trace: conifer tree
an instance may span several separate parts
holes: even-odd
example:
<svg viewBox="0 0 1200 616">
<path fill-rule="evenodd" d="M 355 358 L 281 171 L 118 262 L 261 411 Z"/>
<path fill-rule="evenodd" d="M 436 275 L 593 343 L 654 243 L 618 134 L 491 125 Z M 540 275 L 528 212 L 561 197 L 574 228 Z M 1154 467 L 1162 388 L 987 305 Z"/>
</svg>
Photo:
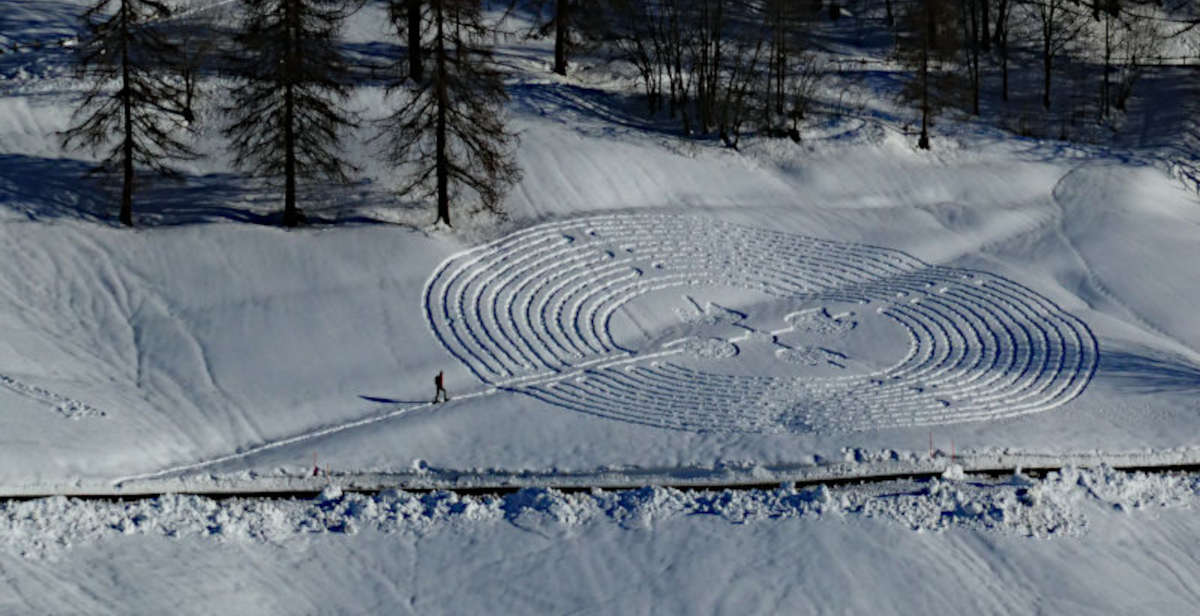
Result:
<svg viewBox="0 0 1200 616">
<path fill-rule="evenodd" d="M 108 145 L 106 155 L 90 173 L 122 176 L 122 194 L 119 213 L 121 224 L 133 225 L 132 207 L 137 167 L 170 177 L 178 177 L 178 172 L 167 165 L 170 160 L 191 158 L 196 155 L 179 137 L 186 112 L 184 91 L 162 66 L 162 59 L 175 56 L 178 52 L 156 23 L 171 15 L 168 6 L 158 0 L 99 0 L 82 15 L 86 32 L 77 50 L 77 73 L 88 82 L 88 90 L 72 118 L 73 123 L 62 135 L 64 148 L 84 146 L 94 151 Z"/>
<path fill-rule="evenodd" d="M 947 102 L 947 93 L 953 90 L 952 77 L 943 70 L 943 64 L 951 60 L 959 48 L 959 43 L 954 26 L 956 21 L 953 4 L 948 0 L 915 0 L 902 15 L 897 44 L 901 61 L 913 70 L 912 78 L 905 86 L 903 94 L 908 99 L 917 103 L 921 116 L 921 130 L 918 141 L 918 148 L 929 149 L 929 125 L 932 118 Z"/>
<path fill-rule="evenodd" d="M 231 59 L 240 82 L 232 91 L 232 103 L 226 110 L 235 119 L 225 132 L 231 140 L 236 165 L 262 177 L 284 179 L 284 225 L 292 228 L 305 220 L 295 202 L 298 181 L 321 178 L 345 183 L 352 168 L 339 155 L 341 130 L 354 126 L 353 118 L 342 106 L 350 91 L 346 65 L 338 48 L 337 33 L 345 14 L 337 0 L 244 0 L 246 15 L 240 31 L 235 36 L 237 52 Z"/>
<path fill-rule="evenodd" d="M 484 208 L 497 212 L 507 188 L 521 177 L 511 152 L 517 138 L 504 124 L 503 104 L 508 100 L 501 73 L 495 64 L 489 42 L 497 32 L 496 26 L 485 23 L 479 0 L 427 0 L 422 29 L 425 34 L 421 51 L 427 62 L 424 80 L 397 83 L 392 91 L 402 90 L 403 103 L 382 121 L 382 130 L 378 137 L 385 145 L 384 155 L 395 165 L 406 165 L 413 170 L 412 179 L 399 190 L 402 195 L 416 191 L 419 196 L 437 199 L 437 221 L 450 225 L 450 200 L 468 191 L 476 195 Z"/>
<path fill-rule="evenodd" d="M 388 0 L 389 16 L 399 38 L 407 41 L 406 51 L 407 77 L 419 83 L 424 77 L 424 63 L 422 55 L 422 17 L 424 8 L 422 0 Z"/>
<path fill-rule="evenodd" d="M 554 60 L 552 71 L 560 75 L 566 75 L 570 56 L 579 49 L 579 45 L 589 37 L 598 33 L 603 29 L 607 12 L 605 3 L 597 0 L 534 0 L 530 5 L 536 14 L 533 32 L 543 37 L 553 31 L 554 35 Z M 515 5 L 515 0 L 509 0 Z"/>
</svg>

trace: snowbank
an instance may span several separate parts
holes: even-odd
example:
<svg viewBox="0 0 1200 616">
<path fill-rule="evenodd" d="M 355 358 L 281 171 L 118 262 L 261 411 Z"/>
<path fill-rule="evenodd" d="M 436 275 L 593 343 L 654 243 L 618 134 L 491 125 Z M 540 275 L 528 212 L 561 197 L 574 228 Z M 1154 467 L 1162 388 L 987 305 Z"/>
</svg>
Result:
<svg viewBox="0 0 1200 616">
<path fill-rule="evenodd" d="M 312 500 L 248 498 L 213 499 L 199 496 L 173 495 L 128 501 L 86 500 L 64 497 L 0 503 L 0 550 L 29 557 L 60 557 L 73 547 L 133 534 L 175 538 L 200 537 L 218 541 L 283 543 L 315 533 L 353 534 L 366 527 L 385 533 L 423 534 L 436 529 L 503 523 L 556 530 L 600 524 L 651 529 L 669 520 L 698 515 L 711 515 L 733 524 L 792 519 L 858 517 L 887 521 L 921 532 L 959 527 L 1041 538 L 1082 535 L 1095 508 L 1125 511 L 1147 507 L 1190 507 L 1200 504 L 1200 475 L 1121 473 L 1106 467 L 1092 470 L 1068 468 L 1037 481 L 1020 474 L 998 481 L 938 479 L 919 482 L 899 481 L 829 489 L 824 485 L 798 490 L 786 483 L 775 490 L 684 491 L 666 488 L 566 493 L 551 489 L 529 488 L 503 496 L 461 496 L 453 492 L 414 493 L 392 490 L 371 494 L 347 492 L 331 484 Z"/>
</svg>

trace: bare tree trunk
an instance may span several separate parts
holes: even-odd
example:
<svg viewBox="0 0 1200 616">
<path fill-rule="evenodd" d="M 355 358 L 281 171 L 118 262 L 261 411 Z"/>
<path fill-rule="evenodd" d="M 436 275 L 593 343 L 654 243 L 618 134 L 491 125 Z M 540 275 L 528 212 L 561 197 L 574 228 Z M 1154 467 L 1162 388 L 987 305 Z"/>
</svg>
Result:
<svg viewBox="0 0 1200 616">
<path fill-rule="evenodd" d="M 778 8 L 776 35 L 776 52 L 777 56 L 776 63 L 776 113 L 784 114 L 785 84 L 788 68 L 788 33 L 790 24 L 788 19 L 791 15 L 786 14 L 784 4 L 780 1 Z M 890 6 L 890 0 L 888 0 L 889 26 L 892 22 Z"/>
<path fill-rule="evenodd" d="M 1056 31 L 1056 15 L 1058 8 L 1057 0 L 1043 0 L 1044 4 L 1040 5 L 1039 15 L 1042 38 L 1043 66 L 1043 94 L 1042 101 L 1044 109 L 1049 110 L 1051 103 L 1050 94 L 1052 74 L 1052 65 L 1054 46 L 1053 38 Z"/>
<path fill-rule="evenodd" d="M 1043 94 L 1042 101 L 1044 109 L 1050 110 L 1050 94 L 1051 82 L 1052 60 L 1049 35 L 1048 33 L 1044 39 L 1043 48 Z"/>
<path fill-rule="evenodd" d="M 987 5 L 988 0 L 968 0 L 969 46 L 968 50 L 969 74 L 972 93 L 972 114 L 978 116 L 980 112 L 980 84 L 981 80 L 980 67 L 980 30 L 979 26 L 980 16 L 979 4 Z"/>
<path fill-rule="evenodd" d="M 560 75 L 566 75 L 567 69 L 567 51 L 566 49 L 569 35 L 568 26 L 568 20 L 569 0 L 556 0 L 555 27 L 556 31 L 555 38 L 555 58 L 553 71 Z"/>
<path fill-rule="evenodd" d="M 190 124 L 195 120 L 194 107 L 194 98 L 196 81 L 196 77 L 194 73 L 194 69 L 189 69 L 185 77 L 184 88 L 184 109 L 183 118 Z"/>
<path fill-rule="evenodd" d="M 1002 31 L 1006 29 L 1008 6 L 1008 0 L 1000 0 L 998 5 L 995 28 L 993 32 L 993 42 L 997 45 L 1001 44 Z"/>
<path fill-rule="evenodd" d="M 918 148 L 927 150 L 930 148 L 928 132 L 928 119 L 930 108 L 928 100 L 928 74 L 929 52 L 929 43 L 928 39 L 924 39 L 921 58 L 920 75 L 921 73 L 921 110 L 922 114 L 921 123 L 921 131 L 918 143 Z M 932 23 L 932 16 L 928 19 Z"/>
<path fill-rule="evenodd" d="M 450 226 L 448 195 L 448 182 L 449 178 L 448 167 L 449 162 L 446 150 L 447 146 L 447 108 L 449 104 L 446 81 L 448 77 L 446 65 L 447 61 L 444 37 L 443 18 L 443 0 L 433 0 L 436 26 L 436 49 L 437 93 L 438 106 L 436 126 L 437 188 L 437 220 Z"/>
<path fill-rule="evenodd" d="M 979 39 L 979 45 L 984 52 L 990 51 L 991 43 L 989 32 L 990 6 L 991 0 L 980 0 L 982 13 L 981 20 L 981 33 Z"/>
<path fill-rule="evenodd" d="M 1110 87 L 1109 73 L 1111 64 L 1111 38 L 1110 33 L 1111 13 L 1106 11 L 1105 16 L 1104 47 L 1104 58 L 1103 79 L 1101 91 L 1101 117 L 1107 117 L 1109 113 Z"/>
<path fill-rule="evenodd" d="M 421 0 L 407 0 L 407 23 L 409 74 L 413 80 L 420 81 L 423 77 L 423 64 L 421 54 Z"/>
<path fill-rule="evenodd" d="M 299 32 L 299 18 L 297 7 L 290 0 L 286 4 L 287 18 L 287 55 L 285 59 L 287 76 L 284 87 L 284 107 L 285 185 L 285 205 L 282 223 L 287 227 L 296 227 L 299 223 L 299 215 L 296 205 L 295 104 L 295 94 L 293 84 L 297 61 L 296 38 Z"/>
<path fill-rule="evenodd" d="M 132 226 L 132 198 L 134 183 L 133 157 L 134 153 L 132 115 L 132 93 L 129 75 L 129 56 L 128 52 L 129 36 L 128 28 L 129 16 L 129 9 L 127 3 L 122 0 L 121 7 L 121 28 L 122 95 L 124 127 L 124 138 L 122 146 L 123 187 L 119 218 L 120 222 L 127 226 Z"/>
<path fill-rule="evenodd" d="M 1000 38 L 1001 52 L 1002 86 L 1002 100 L 1007 102 L 1009 98 L 1009 82 L 1008 59 L 1008 36 L 1007 25 L 1005 25 Z"/>
<path fill-rule="evenodd" d="M 294 94 L 293 87 L 290 83 L 285 85 L 284 101 L 285 101 L 284 117 L 285 131 L 285 203 L 283 219 L 283 224 L 288 227 L 294 227 L 300 222 L 296 205 L 296 171 L 294 116 Z"/>
</svg>

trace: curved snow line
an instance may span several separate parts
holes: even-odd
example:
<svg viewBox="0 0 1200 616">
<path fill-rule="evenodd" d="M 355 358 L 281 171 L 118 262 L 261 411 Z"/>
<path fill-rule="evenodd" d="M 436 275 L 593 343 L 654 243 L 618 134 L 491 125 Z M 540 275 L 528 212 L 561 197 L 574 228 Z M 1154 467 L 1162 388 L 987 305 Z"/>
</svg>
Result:
<svg viewBox="0 0 1200 616">
<path fill-rule="evenodd" d="M 627 421 L 685 430 L 777 431 L 782 430 L 856 430 L 996 419 L 1049 410 L 1078 396 L 1090 380 L 1099 358 L 1095 340 L 1085 324 L 1026 287 L 988 273 L 929 265 L 902 252 L 871 246 L 818 239 L 687 216 L 638 214 L 594 216 L 533 227 L 446 260 L 431 278 L 425 294 L 431 331 L 457 358 L 478 375 L 519 377 L 535 367 L 516 358 L 551 357 L 562 364 L 550 368 L 565 374 L 624 351 L 638 367 L 620 374 L 598 374 L 603 368 L 589 368 L 592 378 L 555 380 L 526 388 L 525 393 L 565 408 Z M 623 306 L 650 292 L 706 286 L 741 288 L 786 301 L 868 304 L 907 333 L 910 347 L 898 364 L 868 374 L 801 379 L 775 378 L 758 384 L 743 377 L 642 366 L 649 359 L 614 342 L 611 317 Z"/>
</svg>

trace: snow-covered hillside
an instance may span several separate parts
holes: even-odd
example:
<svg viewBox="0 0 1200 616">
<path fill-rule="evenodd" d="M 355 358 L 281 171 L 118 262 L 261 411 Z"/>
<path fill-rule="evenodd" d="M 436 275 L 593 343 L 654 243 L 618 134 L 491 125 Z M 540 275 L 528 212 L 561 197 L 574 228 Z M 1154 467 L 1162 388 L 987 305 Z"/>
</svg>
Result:
<svg viewBox="0 0 1200 616">
<path fill-rule="evenodd" d="M 110 197 L 80 178 L 86 153 L 61 151 L 53 132 L 64 128 L 77 86 L 68 76 L 65 52 L 52 48 L 4 56 L 3 173 L 3 362 L 7 462 L 0 469 L 5 485 L 92 483 L 170 469 L 380 416 L 396 416 L 229 460 L 215 470 L 310 468 L 312 455 L 335 470 L 403 470 L 419 458 L 438 468 L 583 471 L 615 467 L 709 467 L 718 462 L 787 464 L 837 457 L 844 448 L 922 452 L 930 445 L 962 451 L 1113 452 L 1192 446 L 1200 336 L 1189 308 L 1200 301 L 1190 268 L 1200 216 L 1195 197 L 1153 161 L 1163 144 L 1119 150 L 1030 140 L 948 122 L 933 153 L 918 152 L 901 128 L 907 112 L 880 98 L 872 118 L 828 117 L 804 144 L 751 138 L 739 152 L 682 138 L 642 115 L 615 63 L 600 63 L 566 80 L 544 74 L 545 48 L 519 41 L 504 56 L 514 70 L 512 122 L 522 135 L 519 157 L 525 176 L 506 202 L 510 223 L 467 217 L 462 232 L 355 222 L 288 232 L 255 222 L 275 205 L 273 192 L 231 173 L 216 112 L 206 114 L 200 142 L 207 154 L 181 185 L 158 183 L 138 200 L 145 229 L 131 232 L 111 227 Z M 348 154 L 365 170 L 363 181 L 308 205 L 335 218 L 368 220 L 372 212 L 421 222 L 432 215 L 387 192 L 400 180 L 374 160 L 365 129 L 348 140 Z M 348 24 L 347 37 L 355 45 L 383 39 L 378 6 L 368 3 Z M 47 11 L 21 4 L 30 32 L 70 32 L 69 10 Z M 432 375 L 444 369 L 453 403 L 431 408 Z M 365 86 L 354 102 L 367 117 L 382 104 L 381 91 Z"/>
<path fill-rule="evenodd" d="M 267 223 L 280 201 L 273 191 L 235 173 L 220 138 L 222 79 L 207 79 L 198 146 L 208 157 L 184 164 L 183 183 L 156 182 L 137 197 L 137 230 L 117 227 L 111 190 L 80 177 L 92 160 L 58 144 L 82 87 L 70 77 L 69 47 L 27 43 L 69 40 L 81 2 L 8 0 L 0 17 L 0 45 L 25 45 L 0 61 L 0 493 L 84 492 L 210 477 L 260 486 L 311 474 L 314 461 L 338 477 L 376 471 L 397 478 L 576 474 L 631 478 L 760 470 L 822 468 L 837 462 L 854 474 L 898 463 L 941 465 L 950 450 L 969 466 L 1031 455 L 1051 459 L 1200 461 L 1200 327 L 1197 323 L 1200 205 L 1189 177 L 1196 92 L 1170 79 L 1184 68 L 1150 75 L 1131 101 L 1124 131 L 1100 146 L 1018 137 L 977 121 L 939 120 L 932 152 L 915 149 L 911 110 L 899 105 L 877 65 L 835 64 L 822 97 L 861 101 L 815 119 L 801 143 L 746 136 L 739 150 L 679 136 L 673 123 L 645 117 L 628 66 L 590 57 L 565 79 L 548 72 L 549 41 L 504 40 L 499 55 L 511 69 L 509 111 L 524 177 L 504 202 L 507 220 L 462 211 L 453 230 L 431 226 L 433 209 L 390 192 L 403 178 L 377 160 L 368 125 L 348 137 L 346 155 L 363 173 L 350 187 L 310 188 L 303 206 L 324 222 L 289 232 Z M 967 606 L 989 612 L 1137 610 L 1152 598 L 1164 611 L 1196 594 L 1197 563 L 1182 546 L 1198 529 L 1185 512 L 1116 514 L 1108 501 L 1071 502 L 1064 519 L 1087 513 L 1096 524 L 1066 539 L 1046 543 L 964 524 L 932 537 L 911 528 L 942 529 L 944 496 L 924 494 L 922 521 L 879 522 L 862 513 L 885 495 L 856 493 L 817 522 L 802 511 L 743 526 L 740 519 L 692 517 L 696 498 L 667 512 L 635 505 L 638 529 L 613 520 L 607 505 L 529 493 L 537 507 L 509 500 L 463 505 L 416 535 L 304 535 L 320 504 L 265 505 L 215 548 L 211 526 L 233 504 L 164 499 L 139 515 L 165 529 L 171 514 L 186 517 L 187 538 L 111 538 L 53 549 L 65 569 L 5 554 L 0 564 L 16 595 L 0 594 L 0 612 L 115 611 L 139 578 L 161 584 L 181 573 L 138 562 L 192 561 L 206 582 L 188 589 L 194 611 L 206 611 L 215 589 L 255 570 L 254 593 L 229 598 L 241 611 L 322 612 L 469 612 L 502 604 L 514 611 L 648 612 L 665 593 L 706 612 L 852 611 L 880 603 L 856 593 L 881 593 L 894 613 Z M 55 527 L 126 528 L 121 507 L 53 501 L 3 506 L 15 553 L 58 541 Z M 385 38 L 383 7 L 371 1 L 349 19 L 345 35 L 354 48 L 370 54 Z M 523 591 L 505 600 L 489 593 L 460 610 L 444 592 L 482 580 L 523 579 Z M 834 61 L 870 22 L 825 23 Z M 351 106 L 375 119 L 388 99 L 374 82 L 356 89 Z M 354 524 L 375 524 L 376 510 L 411 497 L 347 501 Z M 444 371 L 451 402 L 430 405 L 437 372 Z M 1187 483 L 1171 504 L 1192 506 L 1195 488 Z M 762 493 L 737 506 L 769 510 Z M 561 595 L 577 579 L 587 581 L 577 595 Z M 459 558 L 461 542 L 485 546 Z M 586 521 L 563 521 L 573 506 Z M 745 554 L 719 564 L 711 554 Z"/>
</svg>

